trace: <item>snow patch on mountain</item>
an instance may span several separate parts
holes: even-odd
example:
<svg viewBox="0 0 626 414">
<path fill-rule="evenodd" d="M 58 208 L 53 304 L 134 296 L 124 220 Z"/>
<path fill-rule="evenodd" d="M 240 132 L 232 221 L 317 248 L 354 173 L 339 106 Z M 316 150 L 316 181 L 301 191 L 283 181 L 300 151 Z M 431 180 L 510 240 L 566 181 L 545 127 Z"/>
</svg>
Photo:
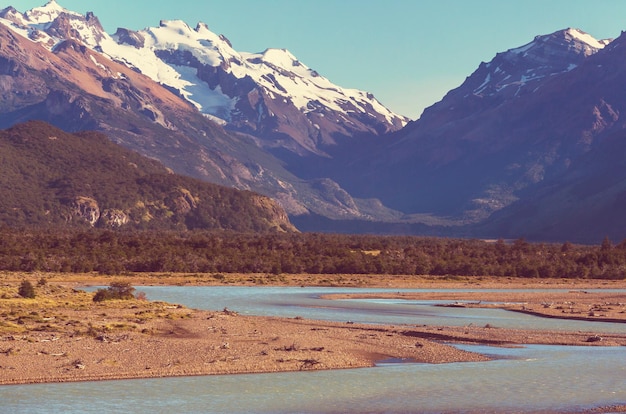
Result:
<svg viewBox="0 0 626 414">
<path fill-rule="evenodd" d="M 156 54 L 160 51 L 175 51 L 181 53 L 187 52 L 202 64 L 213 67 L 220 67 L 237 78 L 242 79 L 248 76 L 258 85 L 263 87 L 274 95 L 291 102 L 303 112 L 307 112 L 311 102 L 322 102 L 324 106 L 338 112 L 344 112 L 342 103 L 350 101 L 362 112 L 367 112 L 366 103 L 370 104 L 376 112 L 383 114 L 389 122 L 398 117 L 368 94 L 358 90 L 341 88 L 302 63 L 286 49 L 268 49 L 260 53 L 236 52 L 226 38 L 211 32 L 206 24 L 200 22 L 194 30 L 183 21 L 161 21 L 159 27 L 146 29 L 140 33 L 146 36 L 145 48 Z M 180 90 L 184 94 L 188 87 L 161 75 L 157 80 Z M 200 105 L 203 112 L 219 116 L 224 116 L 215 112 L 215 107 Z M 145 73 L 143 67 L 146 61 L 133 59 L 131 63 Z M 120 53 L 112 48 L 102 48 L 110 55 L 115 56 Z M 188 65 L 192 62 L 181 62 L 180 67 Z M 223 97 L 224 101 L 229 101 L 231 97 Z"/>
<path fill-rule="evenodd" d="M 374 112 L 391 125 L 405 125 L 409 120 L 397 115 L 386 108 L 369 93 L 354 89 L 341 88 L 302 63 L 288 51 L 283 49 L 268 49 L 260 53 L 237 52 L 225 36 L 213 33 L 205 23 L 199 23 L 194 29 L 181 20 L 162 20 L 158 27 L 150 27 L 138 32 L 124 31 L 125 36 L 106 34 L 96 19 L 90 12 L 85 17 L 62 7 L 55 0 L 51 0 L 44 6 L 32 9 L 23 14 L 15 11 L 11 17 L 5 15 L 0 21 L 22 35 L 42 44 L 51 50 L 61 41 L 65 40 L 62 35 L 56 36 L 60 29 L 51 30 L 51 26 L 62 20 L 67 26 L 65 35 L 76 38 L 97 52 L 126 65 L 160 83 L 176 90 L 203 113 L 229 121 L 236 112 L 235 105 L 240 97 L 226 94 L 218 85 L 210 86 L 198 76 L 198 65 L 221 69 L 238 79 L 250 78 L 255 84 L 265 89 L 269 96 L 294 105 L 301 113 L 306 114 L 317 108 L 323 107 L 348 117 L 359 114 L 367 116 Z"/>
<path fill-rule="evenodd" d="M 78 13 L 70 11 L 62 7 L 54 0 L 50 0 L 48 3 L 41 7 L 34 8 L 26 12 L 24 15 L 26 21 L 32 24 L 37 24 L 44 25 L 50 23 L 63 13 L 73 15 L 82 18 L 82 15 Z"/>
<path fill-rule="evenodd" d="M 230 98 L 221 91 L 221 86 L 217 85 L 215 89 L 211 89 L 207 84 L 198 78 L 196 70 L 187 66 L 180 66 L 173 65 L 171 66 L 180 77 L 175 81 L 181 86 L 180 90 L 182 95 L 196 106 L 203 113 L 220 119 L 223 121 L 229 121 L 230 113 L 234 108 L 237 99 Z"/>
<path fill-rule="evenodd" d="M 566 32 L 570 36 L 588 45 L 593 48 L 598 49 L 602 49 L 611 42 L 611 39 L 607 39 L 597 40 L 592 36 L 582 30 L 573 28 L 569 28 Z"/>
<path fill-rule="evenodd" d="M 598 40 L 582 30 L 569 28 L 548 35 L 538 36 L 528 44 L 498 54 L 491 62 L 484 64 L 472 75 L 478 78 L 473 81 L 478 84 L 473 90 L 473 94 L 477 96 L 492 96 L 500 93 L 507 88 L 514 88 L 511 95 L 516 96 L 529 84 L 542 79 L 571 71 L 577 67 L 586 57 L 596 53 L 610 43 L 611 39 Z"/>
</svg>

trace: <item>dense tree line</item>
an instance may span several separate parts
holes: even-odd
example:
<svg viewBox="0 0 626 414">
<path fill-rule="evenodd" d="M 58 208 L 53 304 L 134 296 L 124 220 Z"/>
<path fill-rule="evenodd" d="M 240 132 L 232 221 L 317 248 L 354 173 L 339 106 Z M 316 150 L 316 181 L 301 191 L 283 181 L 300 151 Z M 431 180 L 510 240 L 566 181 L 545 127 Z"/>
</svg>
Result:
<svg viewBox="0 0 626 414">
<path fill-rule="evenodd" d="M 108 274 L 131 272 L 187 272 L 220 273 L 235 272 L 250 273 L 376 274 L 495 276 L 621 279 L 626 278 L 626 240 L 614 246 L 607 238 L 601 245 L 593 246 L 574 245 L 570 243 L 556 244 L 529 243 L 522 239 L 509 242 L 400 236 L 345 235 L 304 233 L 270 233 L 262 234 L 196 231 L 116 231 L 92 229 L 88 230 L 22 230 L 6 227 L 0 229 L 0 270 L 11 271 L 97 272 Z"/>
</svg>

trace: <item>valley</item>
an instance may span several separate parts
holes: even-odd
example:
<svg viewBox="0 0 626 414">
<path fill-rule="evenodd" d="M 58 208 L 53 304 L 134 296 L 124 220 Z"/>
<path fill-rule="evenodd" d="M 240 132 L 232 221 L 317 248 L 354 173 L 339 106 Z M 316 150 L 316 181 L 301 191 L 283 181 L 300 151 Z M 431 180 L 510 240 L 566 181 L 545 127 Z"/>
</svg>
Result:
<svg viewBox="0 0 626 414">
<path fill-rule="evenodd" d="M 577 28 L 552 29 L 491 55 L 415 120 L 393 112 L 368 91 L 341 86 L 282 46 L 269 45 L 257 52 L 245 52 L 201 20 L 195 26 L 165 16 L 141 30 L 121 27 L 109 33 L 94 12 L 78 13 L 52 0 L 26 11 L 8 5 L 0 11 L 0 391 L 3 407 L 83 412 L 90 409 L 118 411 L 249 412 L 415 412 L 626 412 L 622 365 L 626 339 L 626 100 L 625 32 L 600 40 Z M 367 62 L 380 77 L 393 78 L 398 70 L 373 49 Z M 423 39 L 411 39 L 412 53 L 422 53 Z M 272 20 L 262 30 L 286 23 Z M 413 84 L 399 87 L 410 95 Z"/>
<path fill-rule="evenodd" d="M 5 316 L 0 328 L 1 359 L 0 368 L 0 384 L 78 381 L 110 379 L 309 370 L 368 367 L 383 359 L 394 358 L 431 363 L 449 363 L 459 361 L 486 361 L 490 357 L 454 348 L 451 343 L 487 344 L 504 347 L 525 344 L 550 344 L 588 346 L 625 346 L 626 338 L 623 334 L 590 331 L 528 330 L 487 326 L 379 325 L 287 318 L 265 317 L 239 314 L 236 309 L 198 310 L 175 304 L 147 300 L 138 293 L 136 299 L 93 302 L 93 293 L 84 292 L 81 287 L 132 280 L 137 292 L 141 292 L 142 286 L 172 284 L 189 287 L 198 286 L 297 286 L 306 281 L 309 287 L 326 285 L 327 275 L 294 275 L 277 281 L 267 275 L 230 275 L 217 282 L 208 275 L 168 274 L 139 274 L 135 276 L 97 276 L 92 274 L 2 273 L 0 277 L 0 311 Z M 423 299 L 443 298 L 494 302 L 522 301 L 527 308 L 537 308 L 540 315 L 546 301 L 568 303 L 588 310 L 592 306 L 615 307 L 616 321 L 626 322 L 623 299 L 623 294 L 611 294 L 611 290 L 624 290 L 623 281 L 580 281 L 544 280 L 537 282 L 517 279 L 465 278 L 405 277 L 394 286 L 417 287 L 425 291 L 418 296 Z M 389 286 L 390 276 L 359 276 L 358 287 Z M 22 280 L 32 280 L 37 295 L 32 299 L 18 298 L 17 287 Z M 399 294 L 391 296 L 405 300 L 415 298 L 417 294 Z M 354 287 L 347 277 L 335 286 Z M 485 293 L 494 288 L 503 289 L 509 293 Z M 350 294 L 351 298 L 364 298 L 363 294 Z M 373 298 L 390 297 L 374 293 Z M 587 321 L 596 320 L 593 316 L 586 315 Z"/>
<path fill-rule="evenodd" d="M 53 1 L 24 13 L 10 6 L 0 12 L 0 38 L 2 42 L 0 127 L 6 128 L 28 120 L 42 120 L 71 133 L 88 130 L 101 131 L 112 141 L 162 163 L 176 173 L 241 190 L 250 191 L 273 198 L 302 230 L 349 233 L 410 234 L 451 237 L 505 238 L 555 242 L 598 243 L 607 236 L 613 240 L 623 239 L 622 201 L 624 189 L 621 164 L 624 100 L 620 93 L 626 71 L 619 53 L 622 37 L 598 40 L 579 29 L 569 28 L 538 36 L 525 45 L 514 45 L 485 62 L 440 101 L 427 108 L 419 119 L 411 120 L 391 112 L 370 93 L 339 87 L 285 49 L 268 49 L 258 53 L 236 51 L 226 36 L 215 34 L 202 22 L 193 28 L 183 21 L 163 20 L 156 26 L 137 31 L 122 28 L 108 35 L 94 13 L 78 14 Z M 610 154 L 618 156 L 605 163 Z"/>
</svg>

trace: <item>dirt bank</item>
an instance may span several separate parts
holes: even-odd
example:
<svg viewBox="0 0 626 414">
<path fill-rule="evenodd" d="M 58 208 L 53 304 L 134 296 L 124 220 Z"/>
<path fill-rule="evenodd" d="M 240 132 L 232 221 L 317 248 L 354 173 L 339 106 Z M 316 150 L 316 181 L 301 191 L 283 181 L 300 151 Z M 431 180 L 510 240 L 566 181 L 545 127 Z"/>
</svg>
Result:
<svg viewBox="0 0 626 414">
<path fill-rule="evenodd" d="M 430 363 L 487 360 L 485 356 L 462 351 L 445 343 L 474 343 L 507 346 L 530 343 L 542 344 L 626 346 L 626 335 L 608 335 L 596 332 L 570 333 L 503 329 L 487 326 L 452 327 L 404 325 L 382 326 L 239 315 L 229 310 L 201 311 L 166 303 L 141 300 L 93 302 L 93 295 L 74 288 L 78 285 L 95 284 L 107 285 L 114 280 L 132 280 L 134 284 L 168 284 L 174 280 L 179 284 L 214 284 L 216 277 L 193 275 L 150 275 L 114 277 L 94 275 L 0 274 L 0 384 L 174 376 L 352 368 L 371 366 L 378 360 L 397 358 Z M 624 288 L 623 283 L 570 284 L 559 281 L 540 284 L 560 289 L 535 297 L 522 292 L 490 294 L 447 292 L 420 296 L 448 300 L 456 307 L 459 300 L 472 302 L 461 306 L 517 306 L 522 304 L 529 309 L 549 309 L 564 317 L 574 308 L 557 309 L 565 303 L 581 304 L 585 307 L 601 304 L 604 310 L 597 310 L 598 315 L 624 318 L 623 309 L 616 304 L 626 302 L 622 296 L 600 296 L 582 291 L 595 287 Z M 442 280 L 409 278 L 414 287 L 439 288 L 531 287 L 524 281 L 466 280 Z M 22 299 L 17 294 L 19 282 L 29 279 L 36 287 L 36 299 Z M 242 284 L 259 283 L 259 275 L 226 275 L 221 280 L 238 280 Z M 321 278 L 301 275 L 278 284 L 302 284 L 305 277 L 323 284 Z M 371 278 L 372 285 L 383 285 L 383 278 Z M 503 302 L 496 305 L 482 302 Z M 343 277 L 345 283 L 355 282 Z"/>
</svg>

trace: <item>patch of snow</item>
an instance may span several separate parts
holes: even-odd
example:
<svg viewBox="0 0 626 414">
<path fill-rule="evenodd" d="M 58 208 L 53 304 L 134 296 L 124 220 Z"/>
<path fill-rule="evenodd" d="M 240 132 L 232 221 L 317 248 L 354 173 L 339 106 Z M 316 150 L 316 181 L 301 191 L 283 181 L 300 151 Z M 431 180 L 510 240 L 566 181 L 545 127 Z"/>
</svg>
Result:
<svg viewBox="0 0 626 414">
<path fill-rule="evenodd" d="M 55 20 L 60 14 L 64 13 L 76 16 L 83 17 L 79 13 L 73 12 L 66 9 L 62 7 L 54 0 L 50 0 L 47 4 L 41 7 L 34 8 L 24 13 L 24 15 L 27 21 L 37 24 L 44 24 L 49 23 Z"/>
<path fill-rule="evenodd" d="M 55 0 L 51 0 L 45 6 L 33 9 L 25 13 L 23 18 L 26 28 L 21 28 L 4 18 L 0 21 L 27 39 L 36 30 L 45 30 L 62 12 L 70 16 L 70 23 L 86 45 L 113 60 L 121 62 L 158 82 L 177 90 L 203 113 L 228 120 L 237 100 L 229 97 L 218 88 L 212 89 L 197 77 L 197 71 L 185 62 L 167 63 L 158 57 L 158 53 L 162 51 L 185 54 L 204 65 L 212 67 L 220 66 L 231 75 L 239 79 L 249 76 L 257 84 L 264 88 L 270 97 L 290 102 L 303 112 L 317 111 L 323 106 L 342 114 L 350 112 L 367 113 L 374 111 L 382 115 L 391 123 L 401 118 L 403 123 L 407 121 L 390 111 L 370 94 L 356 89 L 341 88 L 301 62 L 286 49 L 267 49 L 260 53 L 236 52 L 225 37 L 214 33 L 203 23 L 199 23 L 194 30 L 182 20 L 162 20 L 158 27 L 150 27 L 139 32 L 145 39 L 144 46 L 139 48 L 131 45 L 118 43 L 115 38 L 101 31 L 98 26 L 89 24 L 82 15 L 63 8 Z M 48 48 L 64 39 L 55 39 L 45 34 L 37 40 Z"/>
<path fill-rule="evenodd" d="M 585 32 L 579 29 L 570 28 L 565 32 L 573 38 L 578 40 L 592 47 L 597 49 L 601 49 L 605 47 L 611 40 L 605 40 L 599 41 L 592 36 Z"/>
<path fill-rule="evenodd" d="M 485 79 L 481 85 L 475 89 L 474 94 L 480 94 L 487 86 L 491 80 L 491 73 L 488 73 Z"/>
<path fill-rule="evenodd" d="M 29 36 L 30 30 L 24 27 L 20 27 L 16 25 L 11 21 L 7 19 L 1 18 L 0 19 L 0 23 L 9 28 L 16 33 L 23 37 L 28 38 Z"/>
<path fill-rule="evenodd" d="M 229 115 L 235 104 L 235 100 L 222 93 L 220 86 L 213 90 L 204 82 L 197 77 L 197 71 L 191 67 L 183 66 L 173 66 L 172 66 L 180 76 L 182 88 L 181 93 L 186 99 L 192 103 L 204 114 L 208 114 L 221 119 L 223 123 L 231 119 Z"/>
<path fill-rule="evenodd" d="M 520 47 L 514 49 L 510 49 L 509 52 L 513 53 L 520 54 L 524 53 L 530 49 L 536 44 L 535 41 L 533 41 L 529 43 Z"/>
<path fill-rule="evenodd" d="M 89 55 L 90 59 L 96 66 L 97 67 L 102 70 L 108 72 L 107 68 L 96 60 L 96 59 L 93 55 Z"/>
<path fill-rule="evenodd" d="M 223 126 L 227 125 L 227 122 L 223 119 L 207 113 L 204 113 L 203 116 L 220 125 Z"/>
</svg>

